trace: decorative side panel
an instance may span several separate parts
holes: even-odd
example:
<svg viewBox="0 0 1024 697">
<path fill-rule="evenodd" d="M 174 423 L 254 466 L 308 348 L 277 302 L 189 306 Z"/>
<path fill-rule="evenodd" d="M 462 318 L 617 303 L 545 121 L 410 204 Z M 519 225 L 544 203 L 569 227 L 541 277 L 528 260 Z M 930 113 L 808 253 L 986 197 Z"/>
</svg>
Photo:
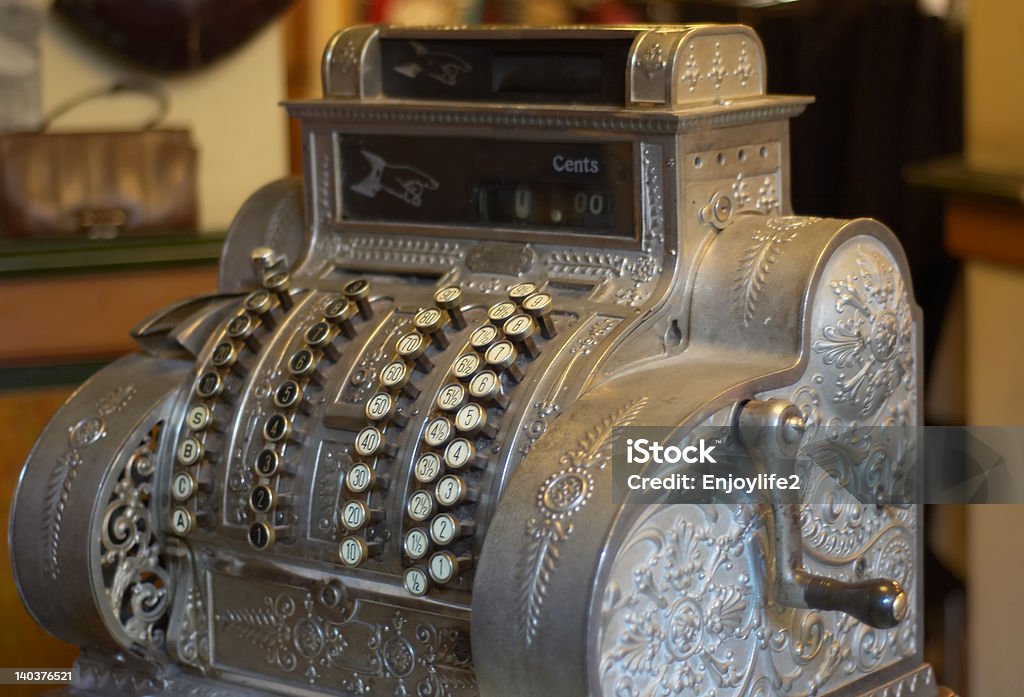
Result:
<svg viewBox="0 0 1024 697">
<path fill-rule="evenodd" d="M 214 664 L 223 669 L 267 676 L 278 682 L 307 686 L 334 694 L 420 695 L 424 697 L 455 697 L 477 695 L 475 675 L 472 668 L 467 624 L 455 619 L 421 613 L 350 596 L 348 590 L 336 583 L 315 591 L 279 584 L 215 574 L 212 581 L 213 601 Z"/>
</svg>

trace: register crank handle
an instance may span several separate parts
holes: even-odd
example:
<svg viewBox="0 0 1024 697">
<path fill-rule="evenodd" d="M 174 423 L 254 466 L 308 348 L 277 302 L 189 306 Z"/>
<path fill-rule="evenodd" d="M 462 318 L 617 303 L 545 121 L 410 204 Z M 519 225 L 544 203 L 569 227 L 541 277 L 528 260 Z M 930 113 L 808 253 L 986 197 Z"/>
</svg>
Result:
<svg viewBox="0 0 1024 697">
<path fill-rule="evenodd" d="M 789 607 L 844 612 L 869 625 L 881 629 L 893 628 L 906 617 L 909 607 L 907 594 L 895 580 L 873 579 L 852 583 L 810 573 L 803 567 L 799 495 L 795 490 L 771 488 L 775 546 L 774 595 L 776 602 Z M 768 473 L 767 462 L 779 463 L 771 470 L 785 477 L 792 474 L 797 449 L 805 428 L 805 423 L 800 411 L 794 404 L 783 400 L 751 400 L 741 407 L 736 422 L 739 437 L 748 450 L 758 471 Z"/>
</svg>

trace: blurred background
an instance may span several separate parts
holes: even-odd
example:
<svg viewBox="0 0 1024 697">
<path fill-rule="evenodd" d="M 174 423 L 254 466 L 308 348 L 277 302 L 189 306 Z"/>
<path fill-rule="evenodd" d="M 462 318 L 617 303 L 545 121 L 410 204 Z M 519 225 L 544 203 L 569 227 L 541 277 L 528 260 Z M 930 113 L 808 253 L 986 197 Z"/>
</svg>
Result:
<svg viewBox="0 0 1024 697">
<path fill-rule="evenodd" d="M 528 24 L 741 22 L 754 26 L 767 46 L 769 91 L 813 95 L 818 101 L 792 125 L 793 199 L 797 213 L 845 217 L 872 216 L 894 228 L 908 252 L 918 301 L 925 310 L 926 419 L 932 424 L 1023 425 L 1018 396 L 1024 383 L 1020 328 L 1024 322 L 1024 6 L 1017 0 L 179 0 L 0 0 L 0 347 L 0 618 L 0 667 L 68 668 L 78 651 L 45 635 L 24 612 L 11 580 L 6 544 L 7 511 L 19 469 L 38 432 L 72 389 L 105 362 L 132 349 L 130 327 L 174 299 L 215 290 L 219 246 L 235 212 L 250 193 L 268 181 L 301 172 L 301 145 L 279 102 L 320 96 L 320 53 L 334 30 L 362 22 L 438 24 L 483 22 Z M 1024 605 L 1014 593 L 1024 576 L 1024 506 L 929 506 L 926 579 L 927 658 L 935 665 L 941 681 L 967 697 L 1019 695 L 1017 667 L 1008 657 L 1021 655 L 1017 635 L 1024 626 Z M 83 180 L 127 198 L 123 209 L 67 209 L 82 195 L 71 188 L 50 199 L 23 182 L 74 170 Z M 125 159 L 115 172 L 89 170 L 91 147 L 103 147 Z M 70 134 L 59 149 L 25 135 L 41 130 Z M 117 132 L 102 142 L 72 135 Z M 150 179 L 135 179 L 140 160 Z"/>
</svg>

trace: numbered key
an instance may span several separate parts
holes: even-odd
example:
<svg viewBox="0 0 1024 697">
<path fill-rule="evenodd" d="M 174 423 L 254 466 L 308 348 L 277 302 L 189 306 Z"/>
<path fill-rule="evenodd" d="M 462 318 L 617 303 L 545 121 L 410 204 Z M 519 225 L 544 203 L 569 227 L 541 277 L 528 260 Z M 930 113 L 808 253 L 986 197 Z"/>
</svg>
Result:
<svg viewBox="0 0 1024 697">
<path fill-rule="evenodd" d="M 505 320 L 516 314 L 519 308 L 514 302 L 508 301 L 504 301 L 491 306 L 487 312 L 487 319 L 498 327 Z"/>
<path fill-rule="evenodd" d="M 448 383 L 441 388 L 435 401 L 435 404 L 439 410 L 450 412 L 457 411 L 461 406 L 465 404 L 467 392 L 465 387 L 461 384 L 457 383 Z"/>
<path fill-rule="evenodd" d="M 501 390 L 501 383 L 497 373 L 491 370 L 484 370 L 473 376 L 468 385 L 468 391 L 470 395 L 484 404 L 490 404 L 505 410 L 508 405 L 509 399 Z"/>
<path fill-rule="evenodd" d="M 339 360 L 341 353 L 333 341 L 337 333 L 327 321 L 321 321 L 315 323 L 308 328 L 303 336 L 306 343 L 310 348 L 322 351 L 330 360 L 335 362 Z"/>
<path fill-rule="evenodd" d="M 364 463 L 354 463 L 349 469 L 345 481 L 346 488 L 353 494 L 362 494 L 372 489 L 381 489 L 382 490 L 387 488 L 387 479 L 385 475 L 381 475 Z"/>
<path fill-rule="evenodd" d="M 428 446 L 435 447 L 442 447 L 452 437 L 453 429 L 452 423 L 447 417 L 441 416 L 436 416 L 428 422 L 423 436 L 423 440 Z"/>
<path fill-rule="evenodd" d="M 450 286 L 437 290 L 434 295 L 434 302 L 437 307 L 447 312 L 451 324 L 454 329 L 460 330 L 466 327 L 466 322 L 460 306 L 462 299 L 462 290 L 457 286 Z"/>
<path fill-rule="evenodd" d="M 464 382 L 469 381 L 482 364 L 482 360 L 479 354 L 475 353 L 464 353 L 459 356 L 453 364 L 451 369 L 452 375 L 460 381 Z"/>
<path fill-rule="evenodd" d="M 282 414 L 272 414 L 265 423 L 263 429 L 263 437 L 270 442 L 281 442 L 289 438 L 292 434 L 292 425 L 290 420 Z"/>
<path fill-rule="evenodd" d="M 367 401 L 364 411 L 366 416 L 369 420 L 384 424 L 390 422 L 402 429 L 408 422 L 408 417 L 399 411 L 395 400 L 392 395 L 386 392 L 377 392 Z"/>
<path fill-rule="evenodd" d="M 449 468 L 457 470 L 469 467 L 481 469 L 486 466 L 486 458 L 478 452 L 474 444 L 466 438 L 455 438 L 447 445 L 444 451 L 443 461 Z"/>
<path fill-rule="evenodd" d="M 470 345 L 479 352 L 484 352 L 493 343 L 499 339 L 500 332 L 496 326 L 490 324 L 486 324 L 479 327 L 472 332 L 470 336 Z"/>
<path fill-rule="evenodd" d="M 260 347 L 260 343 L 254 332 L 256 325 L 251 316 L 246 314 L 242 314 L 234 317 L 227 325 L 227 333 L 230 338 L 244 343 L 251 352 L 258 352 Z"/>
<path fill-rule="evenodd" d="M 428 345 L 427 341 L 423 335 L 415 331 L 406 334 L 399 339 L 396 345 L 397 354 L 408 363 L 416 366 L 421 372 L 426 373 L 432 369 L 433 363 L 426 354 L 426 350 Z"/>
<path fill-rule="evenodd" d="M 471 402 L 459 409 L 453 421 L 458 431 L 472 436 L 480 435 L 486 438 L 494 438 L 497 434 L 497 428 L 492 424 L 488 423 L 488 414 L 486 408 L 476 402 Z"/>
<path fill-rule="evenodd" d="M 442 467 L 441 457 L 432 452 L 426 452 L 419 457 L 414 468 L 414 475 L 417 481 L 425 484 L 433 482 L 440 475 Z"/>
<path fill-rule="evenodd" d="M 519 304 L 528 296 L 537 291 L 537 284 L 530 282 L 523 282 L 511 286 L 508 291 L 508 299 L 514 303 Z"/>
<path fill-rule="evenodd" d="M 552 297 L 546 293 L 535 293 L 524 299 L 522 305 L 524 311 L 534 319 L 538 325 L 542 336 L 546 339 L 552 339 L 556 334 L 555 326 L 551 316 L 551 312 L 553 305 Z"/>
<path fill-rule="evenodd" d="M 450 583 L 472 567 L 472 558 L 468 556 L 459 556 L 449 551 L 442 551 L 432 555 L 428 563 L 428 567 L 431 578 L 437 583 L 442 585 Z"/>
<path fill-rule="evenodd" d="M 434 517 L 430 524 L 430 536 L 434 543 L 440 546 L 446 546 L 461 538 L 472 534 L 473 527 L 472 523 L 461 521 L 453 515 L 449 513 L 444 513 Z"/>
<path fill-rule="evenodd" d="M 407 591 L 412 595 L 419 597 L 426 595 L 429 589 L 429 581 L 427 573 L 418 567 L 411 567 L 404 572 L 403 577 L 403 584 Z"/>
<path fill-rule="evenodd" d="M 429 337 L 431 341 L 437 349 L 442 350 L 446 349 L 449 344 L 448 339 L 444 332 L 444 326 L 447 322 L 447 316 L 439 308 L 426 308 L 418 312 L 414 317 L 414 325 L 419 332 Z"/>
<path fill-rule="evenodd" d="M 356 305 L 345 299 L 334 299 L 324 308 L 324 317 L 327 321 L 336 326 L 341 334 L 350 340 L 356 336 L 356 331 L 352 320 L 358 311 Z"/>
<path fill-rule="evenodd" d="M 224 387 L 224 381 L 218 372 L 214 371 L 207 371 L 200 376 L 197 382 L 195 390 L 197 396 L 206 399 L 210 399 L 218 396 L 222 394 Z"/>
<path fill-rule="evenodd" d="M 344 526 L 351 531 L 359 530 L 366 526 L 379 522 L 384 519 L 384 512 L 380 509 L 372 508 L 362 501 L 358 500 L 350 500 L 343 505 L 341 518 Z"/>
<path fill-rule="evenodd" d="M 373 316 L 373 310 L 369 298 L 371 287 L 369 282 L 364 279 L 356 279 L 346 284 L 343 289 L 343 293 L 346 299 L 355 304 L 358 310 L 359 315 L 365 320 L 370 320 Z"/>
<path fill-rule="evenodd" d="M 514 316 L 506 321 L 503 326 L 503 331 L 506 337 L 513 342 L 519 350 L 534 360 L 539 354 L 539 350 L 533 338 L 537 330 L 537 325 L 533 318 L 525 313 Z"/>
<path fill-rule="evenodd" d="M 439 504 L 446 507 L 452 508 L 468 502 L 475 502 L 480 494 L 477 486 L 468 484 L 465 479 L 457 475 L 447 474 L 437 484 L 435 490 L 436 499 Z"/>
<path fill-rule="evenodd" d="M 291 280 L 289 275 L 285 272 L 273 272 L 264 276 L 263 281 L 264 288 L 276 295 L 283 310 L 287 311 L 292 308 L 293 302 L 290 291 Z"/>
<path fill-rule="evenodd" d="M 510 340 L 501 340 L 491 345 L 485 353 L 485 360 L 488 365 L 500 373 L 504 373 L 511 381 L 518 384 L 522 381 L 524 374 L 522 370 L 517 364 L 518 352 Z"/>
<path fill-rule="evenodd" d="M 391 392 L 398 392 L 403 395 L 415 400 L 420 394 L 419 388 L 410 382 L 411 371 L 408 365 L 402 361 L 396 361 L 388 364 L 382 369 L 380 374 L 381 384 L 384 388 Z"/>
<path fill-rule="evenodd" d="M 427 531 L 421 528 L 414 528 L 407 532 L 403 542 L 403 550 L 408 558 L 415 560 L 422 559 L 430 553 L 431 549 L 431 540 Z"/>
<path fill-rule="evenodd" d="M 409 518 L 417 522 L 422 522 L 430 518 L 436 511 L 436 503 L 431 493 L 425 490 L 417 490 L 412 493 L 409 498 L 406 507 Z"/>
<path fill-rule="evenodd" d="M 268 331 L 272 331 L 278 325 L 272 313 L 273 303 L 270 292 L 266 290 L 258 290 L 249 294 L 244 301 L 244 307 L 247 312 L 259 318 L 260 322 Z"/>
<path fill-rule="evenodd" d="M 393 457 L 396 452 L 395 445 L 386 443 L 383 432 L 378 428 L 374 426 L 367 426 L 358 432 L 354 444 L 354 448 L 357 454 L 363 457 L 369 458 L 376 457 Z"/>
<path fill-rule="evenodd" d="M 356 536 L 348 536 L 343 539 L 339 545 L 339 559 L 348 566 L 353 567 L 361 565 L 369 558 L 378 556 L 382 550 L 382 543 L 379 541 L 368 541 Z"/>
</svg>

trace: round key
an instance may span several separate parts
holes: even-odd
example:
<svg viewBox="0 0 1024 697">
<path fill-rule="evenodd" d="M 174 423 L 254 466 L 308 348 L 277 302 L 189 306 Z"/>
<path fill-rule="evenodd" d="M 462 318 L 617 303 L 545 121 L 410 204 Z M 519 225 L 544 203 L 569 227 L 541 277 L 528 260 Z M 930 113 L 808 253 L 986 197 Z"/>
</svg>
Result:
<svg viewBox="0 0 1024 697">
<path fill-rule="evenodd" d="M 466 401 L 466 389 L 461 383 L 448 383 L 441 388 L 436 399 L 435 403 L 438 409 L 449 412 L 458 410 Z"/>
<path fill-rule="evenodd" d="M 414 364 L 420 371 L 425 373 L 430 371 L 433 365 L 430 359 L 425 353 L 428 345 L 427 340 L 420 334 L 414 331 L 404 335 L 397 342 L 396 347 L 398 354 L 408 363 Z"/>
<path fill-rule="evenodd" d="M 423 528 L 415 528 L 407 532 L 403 542 L 403 549 L 407 557 L 415 560 L 422 559 L 430 552 L 431 542 L 429 535 Z"/>
<path fill-rule="evenodd" d="M 468 467 L 481 468 L 486 467 L 486 458 L 478 452 L 474 444 L 469 440 L 465 438 L 456 438 L 451 441 L 445 449 L 443 458 L 446 465 L 450 468 L 458 470 Z"/>
<path fill-rule="evenodd" d="M 402 361 L 397 361 L 387 364 L 381 371 L 380 376 L 381 384 L 388 390 L 393 392 L 397 391 L 412 399 L 416 399 L 420 392 L 419 388 L 414 385 L 410 382 L 411 372 L 408 366 Z"/>
<path fill-rule="evenodd" d="M 443 585 L 452 581 L 473 565 L 470 557 L 458 557 L 451 551 L 442 551 L 432 555 L 428 563 L 428 567 L 431 578 L 436 582 Z"/>
<path fill-rule="evenodd" d="M 423 439 L 428 446 L 435 447 L 440 447 L 446 443 L 451 437 L 453 433 L 452 422 L 447 418 L 442 416 L 438 416 L 431 419 L 427 424 Z"/>
<path fill-rule="evenodd" d="M 196 519 L 194 514 L 188 509 L 184 507 L 177 507 L 172 510 L 171 517 L 171 525 L 172 529 L 177 535 L 184 536 L 189 534 L 196 528 Z"/>
<path fill-rule="evenodd" d="M 251 509 L 257 513 L 266 513 L 270 511 L 274 508 L 276 501 L 275 492 L 268 486 L 264 485 L 260 485 L 253 488 L 250 493 L 249 504 Z"/>
<path fill-rule="evenodd" d="M 358 311 L 356 305 L 345 299 L 334 299 L 324 308 L 324 318 L 329 322 L 337 326 L 341 334 L 350 340 L 356 336 L 356 332 L 352 320 Z"/>
<path fill-rule="evenodd" d="M 273 330 L 276 326 L 276 321 L 272 315 L 273 304 L 270 293 L 266 290 L 258 290 L 249 294 L 244 301 L 244 307 L 246 311 L 258 317 L 263 325 L 269 330 Z"/>
<path fill-rule="evenodd" d="M 487 315 L 488 319 L 495 324 L 500 326 L 501 322 L 512 316 L 519 310 L 515 303 L 509 301 L 505 301 L 491 306 L 488 310 Z"/>
<path fill-rule="evenodd" d="M 473 376 L 468 385 L 468 390 L 470 395 L 485 404 L 493 404 L 503 409 L 507 409 L 509 398 L 501 392 L 501 384 L 498 376 L 493 370 L 484 370 Z"/>
<path fill-rule="evenodd" d="M 356 279 L 346 284 L 343 289 L 343 293 L 346 298 L 355 304 L 361 317 L 365 320 L 367 320 L 373 317 L 373 311 L 369 301 L 370 286 L 369 282 L 364 279 Z"/>
<path fill-rule="evenodd" d="M 471 435 L 479 434 L 487 438 L 494 438 L 497 433 L 495 426 L 488 423 L 487 411 L 482 405 L 472 402 L 463 406 L 457 413 L 454 419 L 455 426 L 458 431 Z"/>
<path fill-rule="evenodd" d="M 499 338 L 499 329 L 493 325 L 487 324 L 479 327 L 472 332 L 470 336 L 470 343 L 472 347 L 478 351 L 482 352 Z"/>
<path fill-rule="evenodd" d="M 486 363 L 498 371 L 506 374 L 510 380 L 518 384 L 524 377 L 523 371 L 516 363 L 518 352 L 510 340 L 501 340 L 491 345 L 484 354 Z"/>
<path fill-rule="evenodd" d="M 202 458 L 204 449 L 202 443 L 195 438 L 190 436 L 183 439 L 177 449 L 177 458 L 180 463 L 185 466 L 190 466 L 196 464 Z"/>
<path fill-rule="evenodd" d="M 198 396 L 202 398 L 212 398 L 220 395 L 224 387 L 224 383 L 219 373 L 215 371 L 207 371 L 201 375 L 197 382 L 195 391 Z"/>
<path fill-rule="evenodd" d="M 233 342 L 229 341 L 222 341 L 214 349 L 211 355 L 211 363 L 216 367 L 230 367 L 235 364 L 238 358 L 238 351 Z"/>
<path fill-rule="evenodd" d="M 418 567 L 411 567 L 404 572 L 403 577 L 403 582 L 404 586 L 409 593 L 414 596 L 420 597 L 425 595 L 429 589 L 429 580 L 426 572 Z"/>
<path fill-rule="evenodd" d="M 283 409 L 288 409 L 300 403 L 303 398 L 303 390 L 295 380 L 286 380 L 280 384 L 274 393 L 273 401 L 276 406 Z"/>
<path fill-rule="evenodd" d="M 526 297 L 536 292 L 537 288 L 536 284 L 531 282 L 523 282 L 514 285 L 508 289 L 508 294 L 509 300 L 518 304 Z"/>
<path fill-rule="evenodd" d="M 466 322 L 460 306 L 462 299 L 462 290 L 457 286 L 450 286 L 437 290 L 434 294 L 434 302 L 437 307 L 447 312 L 450 321 L 454 329 L 460 330 L 466 327 Z"/>
<path fill-rule="evenodd" d="M 291 278 L 286 272 L 274 272 L 264 276 L 263 281 L 264 288 L 276 295 L 283 310 L 287 311 L 292 308 L 293 304 L 290 292 Z"/>
<path fill-rule="evenodd" d="M 417 490 L 410 495 L 407 504 L 407 513 L 409 518 L 417 522 L 425 521 L 433 515 L 436 509 L 436 504 L 432 495 L 427 490 Z"/>
<path fill-rule="evenodd" d="M 250 350 L 258 353 L 260 345 L 254 333 L 255 329 L 255 324 L 249 315 L 243 314 L 235 317 L 228 323 L 227 328 L 228 336 L 234 340 L 243 341 Z"/>
<path fill-rule="evenodd" d="M 305 332 L 304 337 L 306 344 L 315 349 L 321 350 L 331 361 L 335 361 L 339 360 L 341 353 L 337 346 L 334 343 L 336 332 L 328 322 L 324 321 L 313 323 Z"/>
<path fill-rule="evenodd" d="M 459 380 L 464 382 L 469 380 L 479 368 L 482 362 L 479 354 L 473 353 L 464 353 L 458 357 L 452 366 L 451 373 Z"/>
<path fill-rule="evenodd" d="M 348 471 L 348 476 L 345 477 L 345 488 L 354 493 L 365 493 L 374 487 L 377 482 L 377 473 L 373 470 L 365 463 L 355 463 Z"/>
<path fill-rule="evenodd" d="M 316 356 L 309 348 L 304 348 L 297 351 L 289 358 L 288 367 L 289 372 L 295 377 L 309 379 L 317 383 L 322 383 L 323 379 L 318 369 Z"/>
<path fill-rule="evenodd" d="M 262 477 L 272 477 L 279 473 L 282 469 L 282 462 L 279 454 L 274 449 L 266 448 L 261 451 L 257 456 L 254 465 L 254 469 L 257 474 Z"/>
<path fill-rule="evenodd" d="M 285 440 L 291 435 L 292 427 L 290 420 L 282 414 L 272 414 L 265 423 L 263 429 L 263 435 L 266 440 L 272 442 L 279 442 Z"/>
<path fill-rule="evenodd" d="M 438 503 L 447 507 L 454 507 L 466 502 L 475 501 L 478 497 L 478 492 L 476 488 L 468 484 L 462 477 L 448 474 L 442 477 L 435 487 L 435 493 Z"/>
<path fill-rule="evenodd" d="M 367 543 L 361 538 L 354 536 L 348 536 L 342 540 L 339 546 L 339 556 L 342 562 L 351 567 L 357 566 L 363 563 L 369 556 L 369 551 Z"/>
<path fill-rule="evenodd" d="M 437 545 L 442 546 L 448 545 L 460 538 L 472 534 L 473 527 L 471 523 L 463 523 L 450 513 L 443 513 L 433 518 L 430 524 L 430 534 L 431 538 Z"/>
<path fill-rule="evenodd" d="M 385 442 L 383 433 L 379 428 L 372 426 L 364 427 L 357 435 L 354 444 L 354 448 L 357 454 L 363 457 L 373 457 L 377 456 L 386 457 L 390 457 L 394 455 L 395 451 L 395 447 Z"/>
<path fill-rule="evenodd" d="M 407 424 L 408 420 L 407 416 L 398 411 L 397 404 L 393 396 L 386 392 L 377 392 L 366 403 L 364 410 L 365 415 L 369 420 L 381 423 L 393 422 L 401 429 Z"/>
<path fill-rule="evenodd" d="M 533 318 L 525 314 L 514 315 L 503 324 L 503 331 L 507 338 L 513 342 L 523 352 L 533 360 L 539 355 L 539 351 L 533 339 L 536 329 L 536 324 Z"/>
<path fill-rule="evenodd" d="M 379 509 L 371 509 L 365 502 L 357 500 L 351 500 L 346 502 L 342 510 L 342 523 L 348 530 L 353 531 L 359 530 L 366 526 L 380 521 L 383 517 L 383 512 Z"/>
<path fill-rule="evenodd" d="M 553 304 L 552 297 L 546 293 L 534 293 L 523 300 L 522 306 L 526 313 L 534 319 L 540 328 L 541 334 L 544 338 L 549 339 L 553 338 L 556 334 L 556 330 L 551 315 Z"/>
<path fill-rule="evenodd" d="M 428 452 L 421 455 L 417 461 L 414 470 L 414 475 L 417 480 L 422 483 L 428 483 L 432 482 L 440 475 L 442 464 L 441 458 L 436 453 Z"/>
<path fill-rule="evenodd" d="M 414 325 L 418 331 L 429 337 L 431 341 L 439 350 L 443 350 L 447 348 L 449 344 L 448 339 L 444 332 L 444 324 L 448 321 L 446 316 L 439 308 L 427 308 L 419 311 L 414 317 Z"/>
<path fill-rule="evenodd" d="M 191 497 L 195 492 L 197 487 L 196 481 L 192 475 L 186 472 L 178 472 L 173 476 L 171 490 L 174 499 L 178 501 L 184 501 Z"/>
<path fill-rule="evenodd" d="M 211 410 L 205 404 L 195 404 L 190 407 L 187 413 L 185 421 L 189 429 L 193 431 L 200 431 L 205 429 L 211 425 L 213 419 Z"/>
<path fill-rule="evenodd" d="M 250 525 L 247 534 L 248 541 L 251 547 L 257 550 L 263 550 L 273 545 L 276 539 L 276 532 L 274 527 L 270 524 L 266 522 L 256 522 Z"/>
</svg>

